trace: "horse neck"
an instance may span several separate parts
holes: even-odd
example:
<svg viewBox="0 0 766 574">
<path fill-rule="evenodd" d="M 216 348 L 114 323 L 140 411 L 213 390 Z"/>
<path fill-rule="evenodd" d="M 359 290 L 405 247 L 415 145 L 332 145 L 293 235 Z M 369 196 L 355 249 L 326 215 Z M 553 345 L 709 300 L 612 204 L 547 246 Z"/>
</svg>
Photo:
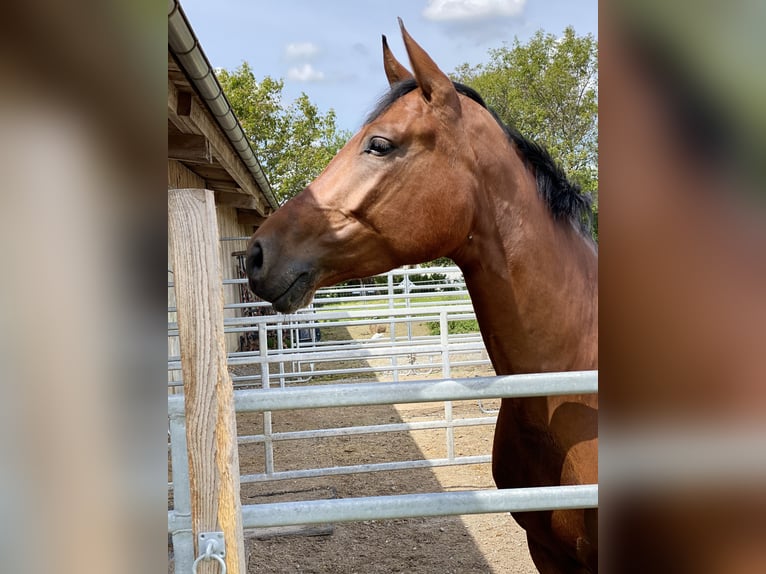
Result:
<svg viewBox="0 0 766 574">
<path fill-rule="evenodd" d="M 537 191 L 534 177 L 526 168 L 515 165 L 502 170 L 502 177 L 491 179 L 481 192 L 474 229 L 465 247 L 452 256 L 463 271 L 482 334 L 495 370 L 499 374 L 594 369 L 597 365 L 597 258 L 594 246 L 569 223 L 554 220 Z"/>
</svg>

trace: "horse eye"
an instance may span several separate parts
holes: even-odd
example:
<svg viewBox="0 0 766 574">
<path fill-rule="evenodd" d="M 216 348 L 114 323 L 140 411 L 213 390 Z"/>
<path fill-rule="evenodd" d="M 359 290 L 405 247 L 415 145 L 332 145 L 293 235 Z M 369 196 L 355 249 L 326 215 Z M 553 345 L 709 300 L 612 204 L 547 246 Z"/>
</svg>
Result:
<svg viewBox="0 0 766 574">
<path fill-rule="evenodd" d="M 367 149 L 364 152 L 377 156 L 382 156 L 387 154 L 394 150 L 394 145 L 387 139 L 379 136 L 375 136 L 370 139 Z"/>
</svg>

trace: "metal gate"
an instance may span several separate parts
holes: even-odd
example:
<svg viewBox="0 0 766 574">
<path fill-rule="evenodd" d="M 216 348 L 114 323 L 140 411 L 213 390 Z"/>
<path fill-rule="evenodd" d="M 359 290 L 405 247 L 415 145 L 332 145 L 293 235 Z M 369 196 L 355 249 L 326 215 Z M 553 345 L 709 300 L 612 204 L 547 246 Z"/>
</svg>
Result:
<svg viewBox="0 0 766 574">
<path fill-rule="evenodd" d="M 293 502 L 242 506 L 243 526 L 248 528 L 446 515 L 596 507 L 598 498 L 596 485 L 528 488 L 498 491 L 472 491 Z M 370 405 L 548 395 L 597 392 L 597 371 L 588 371 L 430 381 L 325 385 L 313 387 L 255 390 L 240 390 L 235 393 L 236 412 L 263 412 L 264 416 L 276 410 L 331 407 L 349 407 Z M 188 505 L 188 475 L 186 471 L 186 443 L 183 396 L 177 395 L 168 398 L 174 485 L 174 509 L 168 514 L 168 528 L 174 539 L 177 572 L 183 572 L 192 559 L 190 512 Z M 404 468 L 397 464 L 379 463 L 368 469 L 337 467 L 289 474 L 290 478 L 357 472 L 382 471 Z M 427 465 L 451 463 L 441 461 L 425 461 Z M 274 478 L 288 478 L 284 475 Z"/>
</svg>

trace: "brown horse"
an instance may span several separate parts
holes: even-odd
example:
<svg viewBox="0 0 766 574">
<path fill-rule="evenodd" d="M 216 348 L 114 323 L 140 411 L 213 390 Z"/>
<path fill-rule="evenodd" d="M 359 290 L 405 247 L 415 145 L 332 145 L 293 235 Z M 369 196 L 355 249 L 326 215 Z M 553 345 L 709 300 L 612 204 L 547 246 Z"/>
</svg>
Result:
<svg viewBox="0 0 766 574">
<path fill-rule="evenodd" d="M 247 268 L 251 289 L 281 312 L 291 312 L 308 303 L 317 288 L 444 256 L 452 258 L 463 271 L 492 363 L 498 374 L 597 369 L 597 251 L 588 234 L 590 204 L 543 149 L 501 124 L 472 89 L 452 82 L 400 24 L 413 75 L 393 57 L 383 37 L 384 66 L 391 88 L 361 130 L 348 142 L 316 180 L 274 214 L 256 232 L 248 245 Z M 597 396 L 583 395 L 502 400 L 493 447 L 493 475 L 498 488 L 597 483 Z M 513 515 L 526 531 L 530 553 L 540 573 L 597 572 L 597 513 L 596 509 L 521 513 Z"/>
</svg>

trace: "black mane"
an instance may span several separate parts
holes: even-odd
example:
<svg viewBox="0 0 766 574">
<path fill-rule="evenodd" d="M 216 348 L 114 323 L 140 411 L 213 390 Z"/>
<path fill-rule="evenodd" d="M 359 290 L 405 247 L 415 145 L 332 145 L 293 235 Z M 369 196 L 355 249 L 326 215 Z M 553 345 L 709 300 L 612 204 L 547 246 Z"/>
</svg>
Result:
<svg viewBox="0 0 766 574">
<path fill-rule="evenodd" d="M 453 82 L 457 91 L 487 109 L 520 152 L 526 163 L 534 170 L 538 191 L 547 204 L 553 217 L 560 220 L 568 220 L 586 236 L 590 238 L 593 220 L 591 206 L 592 200 L 589 194 L 582 192 L 580 186 L 568 180 L 563 168 L 553 160 L 546 148 L 524 137 L 515 129 L 504 124 L 493 110 L 488 107 L 480 95 L 473 89 L 457 82 Z M 387 110 L 395 101 L 417 88 L 417 83 L 413 78 L 395 83 L 381 99 L 365 121 L 366 126 Z"/>
</svg>

